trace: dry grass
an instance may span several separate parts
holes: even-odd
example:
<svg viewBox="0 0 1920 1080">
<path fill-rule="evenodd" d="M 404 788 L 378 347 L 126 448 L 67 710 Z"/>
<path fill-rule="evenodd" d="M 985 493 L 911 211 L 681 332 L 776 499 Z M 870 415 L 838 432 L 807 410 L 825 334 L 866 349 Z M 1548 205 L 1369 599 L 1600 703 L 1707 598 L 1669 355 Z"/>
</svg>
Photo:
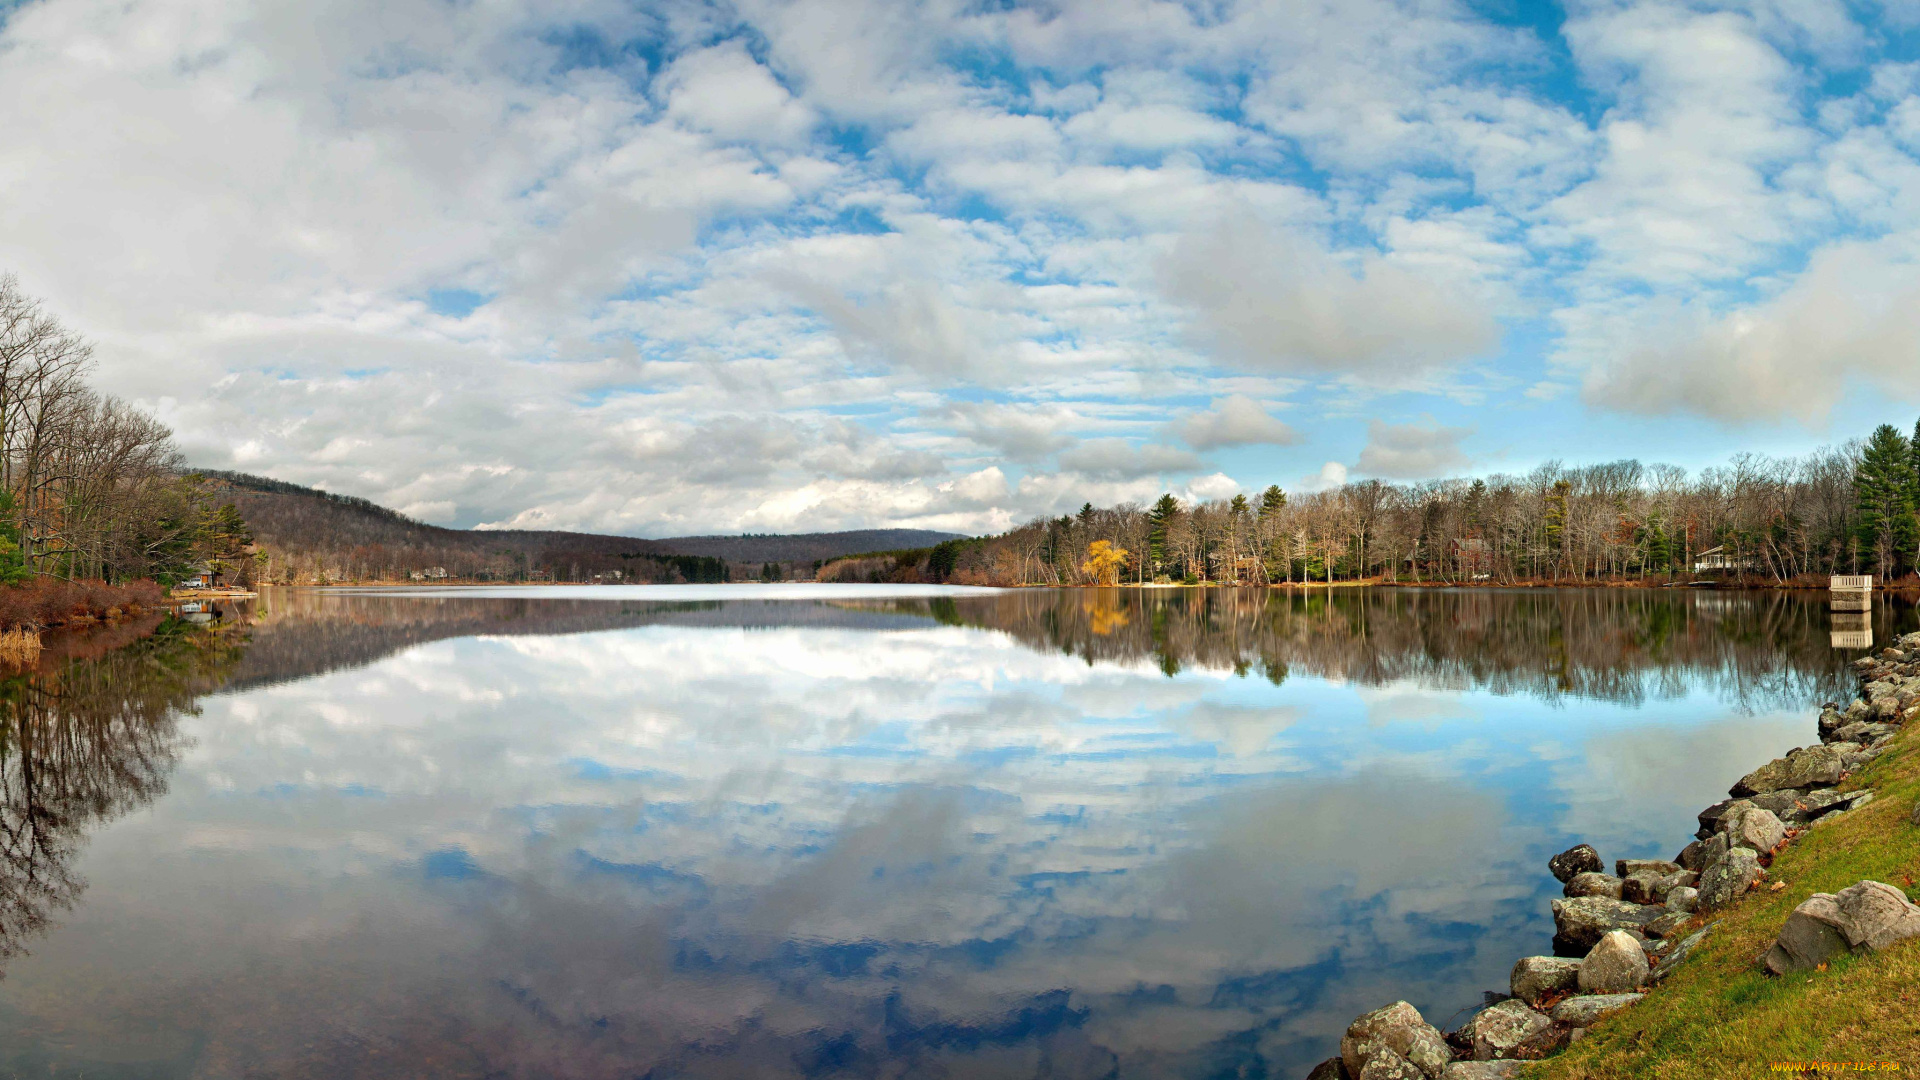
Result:
<svg viewBox="0 0 1920 1080">
<path fill-rule="evenodd" d="M 1874 803 L 1817 827 L 1778 856 L 1770 871 L 1770 883 L 1785 883 L 1778 893 L 1763 887 L 1723 913 L 1715 930 L 1682 968 L 1638 1005 L 1600 1023 L 1565 1054 L 1527 1072 L 1528 1077 L 1591 1080 L 1660 1077 L 1741 1077 L 1794 1075 L 1770 1070 L 1773 1062 L 1893 1062 L 1905 1073 L 1920 1069 L 1920 938 L 1875 955 L 1843 958 L 1826 970 L 1777 978 L 1766 975 L 1757 963 L 1794 907 L 1815 892 L 1835 892 L 1864 878 L 1895 884 L 1911 892 L 1920 873 L 1920 830 L 1908 822 L 1920 790 L 1920 721 L 1903 729 L 1890 750 L 1847 786 L 1874 788 Z"/>
<path fill-rule="evenodd" d="M 19 668 L 33 665 L 38 659 L 42 650 L 42 643 L 39 633 L 30 629 L 17 628 L 0 633 L 0 663 Z"/>
</svg>

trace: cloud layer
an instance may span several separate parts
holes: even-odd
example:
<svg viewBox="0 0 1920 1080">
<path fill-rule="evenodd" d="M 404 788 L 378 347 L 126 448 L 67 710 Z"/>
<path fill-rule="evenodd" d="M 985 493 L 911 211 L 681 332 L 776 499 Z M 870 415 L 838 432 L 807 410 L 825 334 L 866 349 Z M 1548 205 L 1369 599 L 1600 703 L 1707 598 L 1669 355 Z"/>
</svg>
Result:
<svg viewBox="0 0 1920 1080">
<path fill-rule="evenodd" d="M 1920 216 L 1920 68 L 1893 17 L 1834 0 L 1569 1 L 1557 22 L 1501 22 L 1460 1 L 1351 0 L 1315 8 L 1242 0 L 1206 9 L 1157 0 L 999 6 L 854 0 L 446 5 L 416 0 L 277 7 L 252 0 L 38 0 L 0 14 L 0 265 L 100 346 L 100 383 L 161 413 L 196 462 L 326 485 L 454 524 L 540 524 L 641 533 L 912 524 L 980 530 L 1102 499 L 1251 489 L 1287 477 L 1471 467 L 1525 444 L 1531 457 L 1578 456 L 1555 441 L 1592 416 L 1616 417 L 1595 457 L 1644 452 L 1637 416 L 1672 413 L 1764 427 L 1789 420 L 1817 439 L 1851 395 L 1909 398 Z M 1377 434 L 1410 424 L 1485 432 L 1496 409 L 1503 443 L 1471 433 L 1424 457 Z M 1738 447 L 1737 432 L 1694 444 L 1705 455 Z"/>
</svg>

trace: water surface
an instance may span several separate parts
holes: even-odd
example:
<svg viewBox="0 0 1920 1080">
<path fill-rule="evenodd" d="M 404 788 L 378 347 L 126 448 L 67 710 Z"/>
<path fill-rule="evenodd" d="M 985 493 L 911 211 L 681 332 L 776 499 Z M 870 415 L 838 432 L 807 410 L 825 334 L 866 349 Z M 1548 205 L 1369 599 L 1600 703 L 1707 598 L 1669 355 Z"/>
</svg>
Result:
<svg viewBox="0 0 1920 1080">
<path fill-rule="evenodd" d="M 1503 986 L 1515 957 L 1549 950 L 1547 855 L 1583 838 L 1611 857 L 1669 856 L 1687 840 L 1693 814 L 1748 768 L 1813 737 L 1811 706 L 1849 693 L 1844 645 L 1907 628 L 1913 611 L 1884 606 L 1858 626 L 1835 626 L 1820 596 L 1627 590 L 1238 592 L 719 589 L 279 591 L 209 627 L 167 623 L 158 638 L 97 657 L 82 652 L 6 683 L 0 767 L 0 1066 L 22 1076 L 1295 1077 L 1329 1052 L 1351 1016 L 1403 996 L 1441 1023 Z"/>
</svg>

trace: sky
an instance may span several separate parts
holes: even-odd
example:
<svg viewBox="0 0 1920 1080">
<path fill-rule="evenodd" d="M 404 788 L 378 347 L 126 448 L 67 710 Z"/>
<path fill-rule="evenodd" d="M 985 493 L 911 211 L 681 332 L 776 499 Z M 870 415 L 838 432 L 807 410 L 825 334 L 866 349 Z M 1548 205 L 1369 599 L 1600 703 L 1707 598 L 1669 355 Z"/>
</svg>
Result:
<svg viewBox="0 0 1920 1080">
<path fill-rule="evenodd" d="M 1700 469 L 1742 452 L 1797 454 L 1920 411 L 1920 5 L 1877 1 L 1059 0 L 662 0 L 340 0 L 317 5 L 218 0 L 0 0 L 0 269 L 96 346 L 98 386 L 160 415 L 193 465 L 253 472 L 371 498 L 435 524 L 665 535 L 909 526 L 979 533 L 1094 504 L 1458 475 L 1634 457 Z"/>
</svg>

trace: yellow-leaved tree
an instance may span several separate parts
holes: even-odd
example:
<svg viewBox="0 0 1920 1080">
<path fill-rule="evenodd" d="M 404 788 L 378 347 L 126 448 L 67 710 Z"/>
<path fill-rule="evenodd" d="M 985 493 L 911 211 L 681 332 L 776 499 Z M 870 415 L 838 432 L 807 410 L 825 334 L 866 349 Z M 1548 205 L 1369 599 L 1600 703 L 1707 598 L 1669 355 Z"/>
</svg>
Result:
<svg viewBox="0 0 1920 1080">
<path fill-rule="evenodd" d="M 1115 585 L 1119 572 L 1126 564 L 1131 554 L 1127 550 L 1116 547 L 1108 540 L 1096 540 L 1090 544 L 1086 561 L 1081 565 L 1081 570 L 1100 585 Z"/>
</svg>

